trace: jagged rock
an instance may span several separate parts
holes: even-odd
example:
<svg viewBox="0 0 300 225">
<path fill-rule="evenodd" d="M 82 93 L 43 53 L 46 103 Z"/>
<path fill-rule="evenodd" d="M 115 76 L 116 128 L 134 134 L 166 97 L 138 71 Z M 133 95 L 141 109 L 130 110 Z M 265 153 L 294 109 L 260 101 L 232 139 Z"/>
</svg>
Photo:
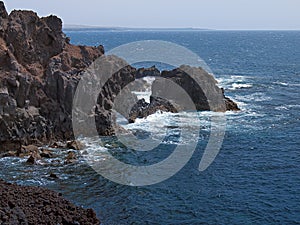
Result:
<svg viewBox="0 0 300 225">
<path fill-rule="evenodd" d="M 59 179 L 59 178 L 56 174 L 52 173 L 50 173 L 49 177 L 55 179 Z"/>
<path fill-rule="evenodd" d="M 128 120 L 131 124 L 133 122 L 138 118 L 144 118 L 158 111 L 175 112 L 186 110 L 196 110 L 200 111 L 209 110 L 219 112 L 224 112 L 228 110 L 233 110 L 238 111 L 239 109 L 236 103 L 224 95 L 224 89 L 217 87 L 217 82 L 214 77 L 201 68 L 197 68 L 184 65 L 171 71 L 162 71 L 161 75 L 157 75 L 156 69 L 152 67 L 150 70 L 141 69 L 138 73 L 141 78 L 153 73 L 156 78 L 152 85 L 152 95 L 150 98 L 150 103 L 146 103 L 144 99 L 138 101 L 130 111 Z M 184 97 L 185 92 L 191 100 L 191 104 L 188 103 Z"/>
<path fill-rule="evenodd" d="M 1 14 L 0 23 L 0 130 L 0 143 L 17 140 L 26 145 L 39 141 L 43 143 L 47 143 L 51 140 L 68 140 L 73 138 L 71 122 L 72 103 L 74 94 L 82 72 L 97 58 L 104 54 L 104 50 L 102 46 L 97 47 L 75 46 L 70 44 L 62 30 L 62 21 L 55 16 L 51 16 L 40 18 L 33 11 L 26 11 L 14 10 L 8 15 L 5 9 L 3 2 L 0 2 L 0 9 Z M 1 145 L 2 150 L 7 147 Z"/>
<path fill-rule="evenodd" d="M 153 66 L 149 68 L 141 68 L 137 69 L 136 73 L 136 77 L 137 79 L 147 77 L 153 76 L 151 77 L 156 77 L 161 75 L 160 71 L 154 66 Z"/>
<path fill-rule="evenodd" d="M 29 164 L 36 164 L 37 161 L 41 159 L 41 157 L 39 153 L 40 152 L 33 152 L 27 160 L 26 163 Z"/>
<path fill-rule="evenodd" d="M 70 151 L 69 151 L 67 155 L 65 160 L 65 164 L 71 164 L 76 162 L 77 161 L 77 157 L 75 153 L 76 152 Z"/>
<path fill-rule="evenodd" d="M 47 149 L 43 149 L 45 148 L 41 149 L 40 154 L 41 157 L 46 158 L 55 158 L 56 156 L 53 152 Z"/>
<path fill-rule="evenodd" d="M 181 96 L 158 77 L 166 78 L 181 86 L 190 96 L 194 102 L 197 110 L 211 110 L 215 111 L 238 110 L 237 105 L 225 96 L 213 77 L 200 68 L 183 66 L 174 70 L 160 72 L 156 67 L 137 69 L 127 65 L 124 60 L 111 56 L 104 56 L 103 46 L 93 47 L 71 45 L 69 40 L 62 31 L 62 22 L 57 16 L 51 16 L 39 18 L 35 12 L 15 10 L 8 15 L 2 2 L 0 2 L 0 129 L 0 152 L 12 150 L 18 146 L 9 146 L 9 142 L 19 142 L 23 145 L 28 145 L 38 143 L 48 144 L 49 142 L 74 140 L 72 121 L 72 112 L 80 118 L 84 118 L 79 127 L 79 133 L 88 133 L 91 126 L 95 124 L 99 135 L 112 135 L 121 128 L 115 122 L 114 110 L 125 116 L 131 122 L 140 117 L 147 116 L 157 110 L 175 111 L 173 107 L 178 108 L 176 96 Z M 81 78 L 88 75 L 87 68 L 97 59 L 102 56 L 106 62 L 93 65 L 94 72 L 104 77 L 112 71 L 116 71 L 103 86 L 102 90 L 94 89 L 96 93 L 91 93 L 90 87 L 86 86 L 83 95 L 88 97 L 98 96 L 95 108 L 91 108 L 84 112 L 73 108 L 73 98 L 78 84 Z M 143 102 L 137 102 L 137 98 L 129 90 L 128 85 L 138 78 L 142 78 L 152 76 L 157 78 L 152 87 L 152 100 L 146 108 Z M 96 88 L 103 82 L 92 77 L 89 82 Z M 162 92 L 168 92 L 171 97 L 163 98 Z M 125 93 L 126 97 L 118 98 Z M 189 75 L 194 75 L 192 80 Z M 144 110 L 142 113 L 139 106 Z M 120 104 L 115 104 L 116 100 Z"/>
<path fill-rule="evenodd" d="M 65 144 L 61 142 L 55 142 L 49 145 L 50 148 L 62 148 L 60 149 L 65 148 Z"/>
<path fill-rule="evenodd" d="M 28 164 L 35 164 L 36 163 L 36 159 L 32 156 L 30 156 L 26 162 Z"/>
<path fill-rule="evenodd" d="M 238 103 L 236 103 L 232 100 L 230 98 L 226 97 L 224 93 L 224 89 L 222 88 L 223 95 L 225 100 L 226 108 L 228 111 L 239 111 L 240 109 L 237 104 Z"/>
<path fill-rule="evenodd" d="M 73 141 L 71 141 L 67 142 L 67 144 L 66 148 L 68 149 L 79 150 L 83 150 L 84 146 L 84 144 L 77 140 Z"/>
<path fill-rule="evenodd" d="M 37 146 L 33 145 L 28 145 L 30 146 L 22 146 L 22 147 L 18 152 L 17 150 L 17 155 L 20 157 L 29 156 L 27 155 L 32 155 L 32 154 L 36 156 L 39 156 L 39 150 Z"/>
<path fill-rule="evenodd" d="M 39 187 L 30 187 L 7 183 L 1 180 L 0 181 L 0 224 L 66 224 L 73 225 L 77 224 L 88 225 L 99 225 L 100 223 L 96 216 L 95 212 L 91 209 L 84 209 L 73 204 L 62 197 L 62 194 L 58 193 Z"/>
<path fill-rule="evenodd" d="M 7 19 L 8 18 L 8 14 L 6 10 L 3 2 L 1 0 L 0 3 L 0 18 L 3 19 Z"/>
<path fill-rule="evenodd" d="M 17 157 L 17 151 L 8 151 L 8 152 L 1 154 L 0 155 L 1 159 L 3 157 Z"/>
<path fill-rule="evenodd" d="M 16 152 L 20 150 L 22 146 L 21 142 L 16 140 L 14 141 L 6 140 L 8 141 L 4 141 L 0 142 L 0 153 L 4 153 L 10 151 L 14 151 Z M 1 119 L 0 121 L 0 128 L 1 132 L 5 131 L 6 130 L 2 130 L 1 125 Z"/>
<path fill-rule="evenodd" d="M 130 113 L 128 121 L 130 122 L 128 123 L 134 123 L 137 118 L 145 118 L 152 114 L 153 114 L 158 111 L 170 112 L 174 113 L 178 112 L 176 108 L 168 101 L 164 99 L 159 97 L 155 97 L 151 96 L 150 99 L 150 103 L 148 103 L 143 99 L 139 100 L 135 106 L 132 109 Z"/>
</svg>

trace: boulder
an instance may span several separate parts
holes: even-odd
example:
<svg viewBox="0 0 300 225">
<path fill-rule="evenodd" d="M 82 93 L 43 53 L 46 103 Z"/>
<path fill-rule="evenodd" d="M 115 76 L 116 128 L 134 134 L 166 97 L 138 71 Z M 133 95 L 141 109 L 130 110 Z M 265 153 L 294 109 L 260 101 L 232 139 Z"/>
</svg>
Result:
<svg viewBox="0 0 300 225">
<path fill-rule="evenodd" d="M 145 118 L 153 114 L 158 111 L 170 112 L 175 113 L 179 111 L 169 102 L 169 101 L 159 97 L 155 97 L 151 96 L 150 99 L 150 103 L 148 103 L 143 99 L 139 100 L 135 106 L 132 109 L 130 113 L 128 121 L 130 122 L 128 123 L 134 123 L 137 118 Z"/>
<path fill-rule="evenodd" d="M 71 164 L 76 162 L 77 161 L 77 157 L 75 153 L 76 152 L 70 151 L 69 151 L 67 155 L 65 160 L 65 164 Z"/>
<path fill-rule="evenodd" d="M 26 163 L 29 164 L 36 164 L 37 161 L 41 159 L 41 157 L 39 153 L 40 152 L 33 152 L 33 154 L 32 152 L 30 156 L 27 160 Z"/>
<path fill-rule="evenodd" d="M 79 150 L 83 150 L 84 148 L 84 144 L 77 140 L 73 141 L 71 141 L 67 142 L 67 144 L 66 148 L 68 149 Z"/>
<path fill-rule="evenodd" d="M 47 149 L 42 148 L 40 151 L 40 156 L 43 158 L 54 158 L 57 156 L 53 153 L 54 152 Z"/>
</svg>

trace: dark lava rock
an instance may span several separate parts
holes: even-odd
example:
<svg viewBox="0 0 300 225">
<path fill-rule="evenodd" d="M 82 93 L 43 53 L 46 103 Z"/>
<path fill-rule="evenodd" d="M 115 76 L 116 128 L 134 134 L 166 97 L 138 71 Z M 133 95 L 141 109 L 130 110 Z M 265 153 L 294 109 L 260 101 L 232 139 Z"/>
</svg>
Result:
<svg viewBox="0 0 300 225">
<path fill-rule="evenodd" d="M 22 147 L 18 152 L 17 150 L 17 155 L 20 157 L 22 157 L 34 154 L 39 154 L 39 150 L 37 146 L 33 145 L 28 145 L 30 146 L 22 146 Z"/>
<path fill-rule="evenodd" d="M 187 66 L 183 66 L 174 70 L 160 72 L 156 67 L 136 69 L 117 57 L 105 56 L 103 46 L 93 47 L 71 45 L 70 40 L 62 31 L 62 20 L 55 16 L 39 18 L 37 14 L 31 11 L 14 10 L 8 15 L 2 2 L 0 2 L 0 132 L 0 155 L 8 151 L 20 151 L 21 145 L 40 144 L 48 144 L 54 141 L 65 141 L 74 140 L 72 119 L 74 115 L 84 119 L 78 121 L 78 134 L 87 134 L 92 126 L 96 125 L 98 135 L 105 136 L 114 135 L 116 130 L 122 129 L 115 122 L 116 118 L 113 111 L 117 111 L 131 122 L 140 117 L 144 117 L 158 110 L 174 112 L 181 105 L 180 94 L 174 86 L 167 84 L 166 79 L 180 86 L 191 98 L 197 110 L 210 110 L 222 112 L 229 110 L 238 110 L 237 105 L 225 96 L 222 90 L 217 85 L 216 80 L 202 69 Z M 148 76 L 157 77 L 152 86 L 152 100 L 146 108 L 143 102 L 138 102 L 137 97 L 129 91 L 128 85 L 138 78 L 143 78 Z M 82 105 L 91 96 L 98 96 L 96 103 L 86 111 L 73 107 L 73 100 L 78 84 L 83 77 L 89 81 L 83 88 L 83 92 Z M 101 79 L 95 79 L 95 74 L 100 75 L 103 79 L 112 71 L 114 71 L 111 77 L 105 82 Z M 105 60 L 102 64 L 95 60 L 100 57 Z M 101 83 L 104 88 L 100 89 L 90 87 L 98 87 Z M 75 143 L 71 148 L 80 149 Z M 179 110 L 190 110 L 184 106 Z M 93 69 L 89 68 L 94 61 Z M 126 96 L 121 99 L 117 96 Z"/>
<path fill-rule="evenodd" d="M 60 148 L 61 149 L 66 148 L 66 145 L 62 142 L 55 142 L 49 145 L 50 148 Z"/>
<path fill-rule="evenodd" d="M 53 152 L 47 149 L 41 149 L 40 154 L 41 157 L 46 158 L 55 158 L 56 156 Z"/>
<path fill-rule="evenodd" d="M 153 114 L 158 111 L 170 112 L 174 113 L 178 112 L 176 108 L 168 101 L 162 98 L 150 96 L 150 103 L 148 103 L 143 99 L 139 100 L 134 106 L 131 111 L 128 119 L 129 123 L 134 123 L 137 118 L 145 118 Z"/>
<path fill-rule="evenodd" d="M 1 180 L 0 181 L 0 224 L 4 225 L 17 224 L 24 224 L 55 225 L 59 224 L 68 225 L 74 225 L 78 224 L 83 225 L 99 225 L 100 223 L 96 216 L 95 212 L 91 209 L 85 209 L 78 207 L 66 200 L 58 193 L 39 187 L 23 187 L 18 185 L 7 183 Z"/>
<path fill-rule="evenodd" d="M 71 164 L 76 162 L 77 161 L 77 157 L 75 153 L 76 152 L 70 151 L 69 151 L 67 155 L 65 160 L 65 164 Z"/>
<path fill-rule="evenodd" d="M 30 156 L 26 162 L 28 164 L 32 164 L 32 165 L 36 163 L 36 158 L 34 156 Z"/>
<path fill-rule="evenodd" d="M 225 103 L 229 100 L 224 95 L 224 90 L 217 86 L 217 82 L 213 76 L 201 68 L 197 68 L 185 65 L 184 65 L 171 71 L 162 71 L 161 77 L 165 79 L 157 79 L 154 83 L 152 87 L 152 95 L 157 96 L 168 96 L 168 100 L 170 100 L 178 103 L 183 105 L 186 103 L 182 101 L 182 95 L 179 91 L 175 90 L 177 86 L 167 81 L 172 81 L 183 89 L 185 93 L 187 93 L 193 102 L 196 110 L 201 111 L 209 111 L 224 112 L 228 110 L 239 110 L 236 105 L 230 105 Z M 183 107 L 187 110 L 191 110 L 191 109 Z"/>
<path fill-rule="evenodd" d="M 48 176 L 53 179 L 59 179 L 59 178 L 56 174 L 52 173 Z"/>
<path fill-rule="evenodd" d="M 161 75 L 159 70 L 154 66 L 153 66 L 149 68 L 141 68 L 137 69 L 136 74 L 136 79 L 147 77 L 151 77 L 150 76 L 154 77 L 159 76 Z"/>
<path fill-rule="evenodd" d="M 79 150 L 83 150 L 84 148 L 84 144 L 77 140 L 73 141 L 71 141 L 67 142 L 67 144 L 66 148 L 68 149 Z"/>
<path fill-rule="evenodd" d="M 26 163 L 31 164 L 36 164 L 36 162 L 42 158 L 39 153 L 38 150 L 37 152 L 33 152 L 30 156 L 26 162 Z"/>
<path fill-rule="evenodd" d="M 5 9 L 3 2 L 0 2 L 0 9 L 1 14 L 0 23 L 0 116 L 0 151 L 12 150 L 12 146 L 6 143 L 18 141 L 22 144 L 26 145 L 37 142 L 47 143 L 51 140 L 68 140 L 73 139 L 71 120 L 72 102 L 76 87 L 80 79 L 80 75 L 94 60 L 103 55 L 104 51 L 102 46 L 97 47 L 77 46 L 69 44 L 65 35 L 62 31 L 62 21 L 55 16 L 51 16 L 40 18 L 33 11 L 26 11 L 14 10 L 8 15 Z"/>
</svg>

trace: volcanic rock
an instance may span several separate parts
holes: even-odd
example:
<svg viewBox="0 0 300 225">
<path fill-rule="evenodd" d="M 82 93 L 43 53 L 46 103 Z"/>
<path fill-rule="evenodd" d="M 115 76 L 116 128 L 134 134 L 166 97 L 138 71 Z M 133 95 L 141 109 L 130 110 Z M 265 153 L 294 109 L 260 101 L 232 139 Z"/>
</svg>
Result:
<svg viewBox="0 0 300 225">
<path fill-rule="evenodd" d="M 55 225 L 60 224 L 70 224 L 99 225 L 100 223 L 96 216 L 95 212 L 91 209 L 85 209 L 78 207 L 66 200 L 58 193 L 39 187 L 23 187 L 18 185 L 7 183 L 1 180 L 0 181 L 0 224 L 6 225 L 13 224 L 37 224 L 42 225 L 51 224 Z"/>
<path fill-rule="evenodd" d="M 47 17 L 39 18 L 37 14 L 31 11 L 14 10 L 8 15 L 2 2 L 0 2 L 0 132 L 0 154 L 9 151 L 20 151 L 21 145 L 39 144 L 38 145 L 53 143 L 53 141 L 65 141 L 74 140 L 72 118 L 78 118 L 78 134 L 89 133 L 91 126 L 96 126 L 97 134 L 103 136 L 114 135 L 116 130 L 121 130 L 115 121 L 114 111 L 118 112 L 131 122 L 138 118 L 147 116 L 158 110 L 174 112 L 181 110 L 190 110 L 180 98 L 181 94 L 175 87 L 179 85 L 191 98 L 197 110 L 210 110 L 215 111 L 238 110 L 237 105 L 224 95 L 213 76 L 207 73 L 203 69 L 185 66 L 169 71 L 160 72 L 156 67 L 137 69 L 129 65 L 122 59 L 112 56 L 104 56 L 104 49 L 101 45 L 97 47 L 77 46 L 70 44 L 70 39 L 62 32 L 62 20 L 52 15 Z M 145 102 L 138 101 L 137 97 L 130 91 L 128 85 L 137 79 L 150 76 L 156 78 L 152 86 L 152 96 L 150 104 L 145 107 Z M 92 96 L 97 96 L 94 103 L 89 109 L 73 107 L 74 97 L 79 83 L 84 77 L 88 82 L 82 87 L 81 105 L 85 106 Z M 170 86 L 167 80 L 171 81 L 177 85 Z M 100 84 L 103 88 L 99 90 Z M 71 147 L 77 149 L 79 146 Z"/>
</svg>

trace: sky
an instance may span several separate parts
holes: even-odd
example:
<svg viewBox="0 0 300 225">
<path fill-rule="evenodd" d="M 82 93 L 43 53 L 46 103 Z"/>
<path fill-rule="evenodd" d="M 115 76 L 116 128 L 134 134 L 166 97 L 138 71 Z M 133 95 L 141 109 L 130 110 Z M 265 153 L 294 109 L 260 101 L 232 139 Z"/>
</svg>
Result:
<svg viewBox="0 0 300 225">
<path fill-rule="evenodd" d="M 36 11 L 40 16 L 44 16 L 54 14 L 62 18 L 64 24 L 71 25 L 88 25 L 106 27 L 122 27 L 145 28 L 200 28 L 211 29 L 234 30 L 300 30 L 300 0 L 82 0 L 84 1 L 73 0 L 4 0 L 6 6 L 8 11 L 15 9 L 28 9 Z"/>
</svg>

